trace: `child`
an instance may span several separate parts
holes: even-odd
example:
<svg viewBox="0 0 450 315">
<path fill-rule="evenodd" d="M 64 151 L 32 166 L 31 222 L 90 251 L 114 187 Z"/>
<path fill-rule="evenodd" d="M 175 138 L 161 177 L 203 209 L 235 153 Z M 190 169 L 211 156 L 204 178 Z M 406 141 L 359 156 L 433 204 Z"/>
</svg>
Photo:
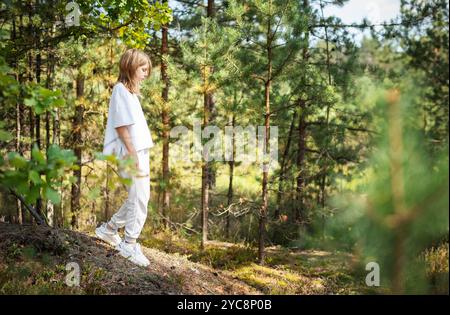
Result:
<svg viewBox="0 0 450 315">
<path fill-rule="evenodd" d="M 131 158 L 135 161 L 137 175 L 132 176 L 122 171 L 120 176 L 133 179 L 128 189 L 128 197 L 126 201 L 107 223 L 103 223 L 95 232 L 97 237 L 115 247 L 121 255 L 136 264 L 145 267 L 149 265 L 149 261 L 143 254 L 137 241 L 145 222 L 147 214 L 147 207 L 150 196 L 149 155 L 149 149 L 154 145 L 138 97 L 140 84 L 151 72 L 152 66 L 149 57 L 144 53 L 136 49 L 129 49 L 121 57 L 119 66 L 120 70 L 118 81 L 114 87 L 110 101 L 103 154 L 114 154 L 122 159 Z M 117 230 L 125 226 L 125 236 L 123 241 L 118 234 Z"/>
</svg>

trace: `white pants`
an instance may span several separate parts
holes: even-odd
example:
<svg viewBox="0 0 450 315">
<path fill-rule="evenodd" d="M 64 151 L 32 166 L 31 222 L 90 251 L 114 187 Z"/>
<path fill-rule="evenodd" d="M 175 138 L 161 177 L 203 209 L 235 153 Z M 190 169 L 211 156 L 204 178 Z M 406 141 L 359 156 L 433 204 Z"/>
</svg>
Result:
<svg viewBox="0 0 450 315">
<path fill-rule="evenodd" d="M 137 175 L 131 177 L 130 175 L 124 172 L 120 172 L 120 175 L 125 178 L 131 178 L 133 182 L 129 185 L 127 185 L 128 194 L 128 198 L 120 208 L 113 216 L 109 222 L 110 226 L 115 229 L 125 227 L 125 239 L 137 239 L 139 236 L 145 223 L 147 215 L 147 208 L 150 197 L 150 185 L 149 162 L 149 149 L 145 149 L 137 152 L 137 155 L 139 163 L 139 170 Z"/>
</svg>

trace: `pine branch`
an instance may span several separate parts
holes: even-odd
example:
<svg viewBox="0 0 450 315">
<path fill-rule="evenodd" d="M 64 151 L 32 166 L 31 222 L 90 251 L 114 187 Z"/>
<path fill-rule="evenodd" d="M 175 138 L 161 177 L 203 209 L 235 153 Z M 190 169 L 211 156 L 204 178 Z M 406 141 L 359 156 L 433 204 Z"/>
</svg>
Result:
<svg viewBox="0 0 450 315">
<path fill-rule="evenodd" d="M 328 23 L 313 24 L 308 26 L 308 29 L 321 28 L 329 27 L 336 28 L 358 28 L 362 29 L 378 27 L 389 27 L 400 26 L 409 27 L 419 25 L 424 20 L 429 17 L 432 17 L 432 15 L 427 15 L 429 16 L 424 16 L 421 18 L 414 20 L 398 22 L 399 23 L 389 23 L 371 24 L 367 23 L 357 24 L 356 23 L 352 24 L 326 24 Z"/>
<path fill-rule="evenodd" d="M 365 132 L 369 133 L 380 134 L 376 131 L 374 131 L 366 128 L 358 127 L 349 127 L 344 125 L 338 124 L 334 124 L 330 123 L 327 125 L 335 127 L 342 127 L 348 130 L 352 131 L 361 132 Z M 326 125 L 326 122 L 317 121 L 315 122 L 309 122 L 306 124 L 311 125 L 317 125 L 319 126 Z"/>
</svg>

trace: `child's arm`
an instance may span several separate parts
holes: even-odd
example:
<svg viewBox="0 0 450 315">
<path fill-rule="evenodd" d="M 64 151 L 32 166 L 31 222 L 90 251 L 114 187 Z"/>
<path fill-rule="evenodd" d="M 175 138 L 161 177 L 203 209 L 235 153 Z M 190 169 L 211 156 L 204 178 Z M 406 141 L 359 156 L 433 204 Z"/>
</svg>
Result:
<svg viewBox="0 0 450 315">
<path fill-rule="evenodd" d="M 139 164 L 136 151 L 133 144 L 131 140 L 131 137 L 128 128 L 128 126 L 121 126 L 116 128 L 116 130 L 120 138 L 124 144 L 128 152 L 128 155 L 134 159 L 136 163 L 136 167 L 139 168 Z"/>
</svg>

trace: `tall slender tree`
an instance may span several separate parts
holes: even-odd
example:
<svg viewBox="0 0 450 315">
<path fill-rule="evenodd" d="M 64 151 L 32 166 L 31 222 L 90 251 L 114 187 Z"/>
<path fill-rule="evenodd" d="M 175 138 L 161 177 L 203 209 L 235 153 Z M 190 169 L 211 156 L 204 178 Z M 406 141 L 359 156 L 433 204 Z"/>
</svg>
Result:
<svg viewBox="0 0 450 315">
<path fill-rule="evenodd" d="M 162 122 L 162 139 L 163 143 L 162 156 L 162 182 L 163 184 L 161 188 L 162 192 L 162 196 L 161 215 L 162 215 L 164 224 L 166 224 L 166 218 L 170 205 L 170 179 L 169 156 L 169 147 L 170 119 L 169 96 L 169 91 L 170 83 L 167 71 L 167 61 L 166 59 L 168 55 L 168 30 L 169 24 L 164 24 L 161 29 L 162 34 L 161 45 L 161 77 L 163 84 L 162 94 L 163 106 L 161 114 Z"/>
</svg>

